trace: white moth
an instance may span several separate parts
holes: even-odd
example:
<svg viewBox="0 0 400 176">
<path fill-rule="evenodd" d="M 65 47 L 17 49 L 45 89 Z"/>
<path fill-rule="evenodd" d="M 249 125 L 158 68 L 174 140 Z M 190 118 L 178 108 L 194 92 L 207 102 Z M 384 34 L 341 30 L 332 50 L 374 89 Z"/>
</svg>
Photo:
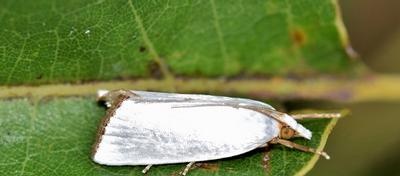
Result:
<svg viewBox="0 0 400 176">
<path fill-rule="evenodd" d="M 92 158 L 96 163 L 113 166 L 128 165 L 147 165 L 143 172 L 147 172 L 152 165 L 156 165 L 176 163 L 190 163 L 180 174 L 185 175 L 194 162 L 213 160 L 239 155 L 260 147 L 264 147 L 268 144 L 281 144 L 288 147 L 318 154 L 330 159 L 325 152 L 290 142 L 286 139 L 294 137 L 301 137 L 311 139 L 312 133 L 296 121 L 294 116 L 279 112 L 269 105 L 261 102 L 248 99 L 217 96 L 189 94 L 162 93 L 154 92 L 119 90 L 113 91 L 99 90 L 98 95 L 99 100 L 105 102 L 109 109 L 99 129 L 98 137 L 93 150 Z M 337 114 L 326 115 L 316 114 L 310 114 L 310 116 L 337 116 Z M 303 113 L 299 118 L 308 117 Z"/>
</svg>

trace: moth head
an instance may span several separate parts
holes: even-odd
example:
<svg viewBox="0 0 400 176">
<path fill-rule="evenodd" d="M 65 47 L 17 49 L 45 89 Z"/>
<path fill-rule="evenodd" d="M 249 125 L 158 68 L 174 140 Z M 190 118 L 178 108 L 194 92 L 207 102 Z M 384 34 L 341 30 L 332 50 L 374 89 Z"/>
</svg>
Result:
<svg viewBox="0 0 400 176">
<path fill-rule="evenodd" d="M 288 139 L 294 137 L 302 137 L 307 139 L 311 139 L 312 135 L 311 131 L 310 131 L 306 128 L 297 122 L 294 118 L 287 114 L 283 114 L 281 117 L 281 121 L 282 125 L 280 132 L 280 137 L 284 139 Z"/>
<path fill-rule="evenodd" d="M 289 139 L 293 137 L 297 137 L 298 135 L 298 133 L 293 129 L 288 126 L 283 126 L 280 131 L 280 138 L 285 139 Z"/>
</svg>

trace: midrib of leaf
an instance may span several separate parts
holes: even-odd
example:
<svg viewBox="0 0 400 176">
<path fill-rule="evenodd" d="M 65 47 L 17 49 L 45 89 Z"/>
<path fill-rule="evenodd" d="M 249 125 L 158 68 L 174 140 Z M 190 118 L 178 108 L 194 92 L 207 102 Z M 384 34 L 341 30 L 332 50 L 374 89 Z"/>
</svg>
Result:
<svg viewBox="0 0 400 176">
<path fill-rule="evenodd" d="M 381 101 L 395 101 L 400 99 L 400 77 L 395 75 L 378 75 L 373 77 L 357 78 L 341 78 L 323 77 L 311 79 L 295 80 L 283 78 L 267 79 L 222 80 L 220 79 L 193 78 L 189 79 L 176 79 L 172 81 L 165 79 L 158 80 L 156 79 L 143 79 L 119 81 L 98 82 L 79 84 L 57 84 L 34 86 L 0 86 L 0 99 L 31 96 L 37 97 L 56 96 L 79 96 L 94 95 L 98 89 L 107 89 L 111 90 L 124 88 L 125 89 L 146 90 L 187 93 L 233 94 L 244 95 L 255 98 L 262 99 L 279 99 L 283 100 L 288 99 L 320 99 L 342 102 Z M 172 86 L 174 90 L 170 90 Z"/>
</svg>

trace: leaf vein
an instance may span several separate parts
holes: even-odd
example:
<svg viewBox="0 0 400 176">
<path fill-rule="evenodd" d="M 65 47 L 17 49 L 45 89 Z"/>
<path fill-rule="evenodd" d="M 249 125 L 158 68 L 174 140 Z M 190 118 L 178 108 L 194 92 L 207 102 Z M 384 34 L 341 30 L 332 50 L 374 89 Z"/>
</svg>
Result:
<svg viewBox="0 0 400 176">
<path fill-rule="evenodd" d="M 228 62 L 228 56 L 226 47 L 225 42 L 223 38 L 223 36 L 220 25 L 219 20 L 219 18 L 215 3 L 215 1 L 214 0 L 210 0 L 211 7 L 213 16 L 213 21 L 215 29 L 217 34 L 218 40 L 219 43 L 222 56 L 224 59 L 225 63 L 229 63 Z M 227 64 L 223 64 L 225 65 Z"/>
<path fill-rule="evenodd" d="M 132 4 L 132 0 L 128 0 L 130 8 L 134 16 L 135 21 L 138 26 L 138 27 L 143 38 L 144 43 L 146 44 L 149 49 L 149 51 L 154 61 L 158 64 L 163 75 L 166 78 L 170 80 L 173 80 L 173 76 L 168 69 L 168 68 L 165 62 L 159 55 L 155 49 L 155 48 L 152 42 L 149 38 L 146 30 L 142 22 L 142 20 L 137 11 L 133 3 Z"/>
<path fill-rule="evenodd" d="M 27 41 L 27 38 L 25 38 L 22 45 L 21 49 L 19 53 L 16 61 L 15 61 L 13 66 L 7 78 L 6 83 L 7 84 L 9 84 L 14 73 L 16 68 L 21 60 L 22 60 L 22 55 L 24 52 Z"/>
<path fill-rule="evenodd" d="M 22 167 L 20 175 L 24 175 L 25 171 L 25 169 L 29 160 L 31 157 L 30 153 L 29 155 L 29 150 L 31 143 L 31 138 L 29 137 L 27 137 L 26 140 L 25 154 L 24 161 L 22 163 Z M 34 121 L 36 117 L 37 113 L 37 102 L 34 102 L 34 106 L 31 111 L 30 122 L 28 132 L 28 134 L 32 134 L 32 133 L 34 130 Z"/>
<path fill-rule="evenodd" d="M 49 78 L 51 80 L 53 80 L 53 76 L 55 67 L 58 60 L 60 40 L 60 38 L 57 30 L 55 30 L 54 33 L 56 37 L 56 47 L 55 51 L 54 55 L 55 54 L 52 65 L 51 64 Z"/>
</svg>

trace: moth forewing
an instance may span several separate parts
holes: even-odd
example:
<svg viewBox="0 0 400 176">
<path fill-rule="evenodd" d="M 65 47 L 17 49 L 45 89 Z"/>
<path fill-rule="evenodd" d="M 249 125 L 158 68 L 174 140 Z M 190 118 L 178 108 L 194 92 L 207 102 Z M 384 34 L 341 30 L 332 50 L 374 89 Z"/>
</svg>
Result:
<svg viewBox="0 0 400 176">
<path fill-rule="evenodd" d="M 238 155 L 254 149 L 266 143 L 279 135 L 279 122 L 261 113 L 242 108 L 236 108 L 228 106 L 196 106 L 184 108 L 171 108 L 175 106 L 191 104 L 192 103 L 174 102 L 149 102 L 143 103 L 139 100 L 131 99 L 126 99 L 121 104 L 112 115 L 105 129 L 93 160 L 100 163 L 110 165 L 137 165 L 179 163 L 195 161 L 200 161 L 213 160 Z"/>
<path fill-rule="evenodd" d="M 110 107 L 104 121 L 99 129 L 99 133 L 92 157 L 96 163 L 108 165 L 148 165 L 142 172 L 147 172 L 151 165 L 178 163 L 192 163 L 198 161 L 214 160 L 239 155 L 259 147 L 263 147 L 268 143 L 277 143 L 304 151 L 322 154 L 313 149 L 283 140 L 295 136 L 299 136 L 310 139 L 312 133 L 287 114 L 279 112 L 269 105 L 261 102 L 247 99 L 205 95 L 163 93 L 139 91 L 128 91 L 124 90 L 110 91 L 103 90 L 98 92 L 99 100 L 105 101 Z M 184 174 L 189 170 L 186 167 Z"/>
</svg>

